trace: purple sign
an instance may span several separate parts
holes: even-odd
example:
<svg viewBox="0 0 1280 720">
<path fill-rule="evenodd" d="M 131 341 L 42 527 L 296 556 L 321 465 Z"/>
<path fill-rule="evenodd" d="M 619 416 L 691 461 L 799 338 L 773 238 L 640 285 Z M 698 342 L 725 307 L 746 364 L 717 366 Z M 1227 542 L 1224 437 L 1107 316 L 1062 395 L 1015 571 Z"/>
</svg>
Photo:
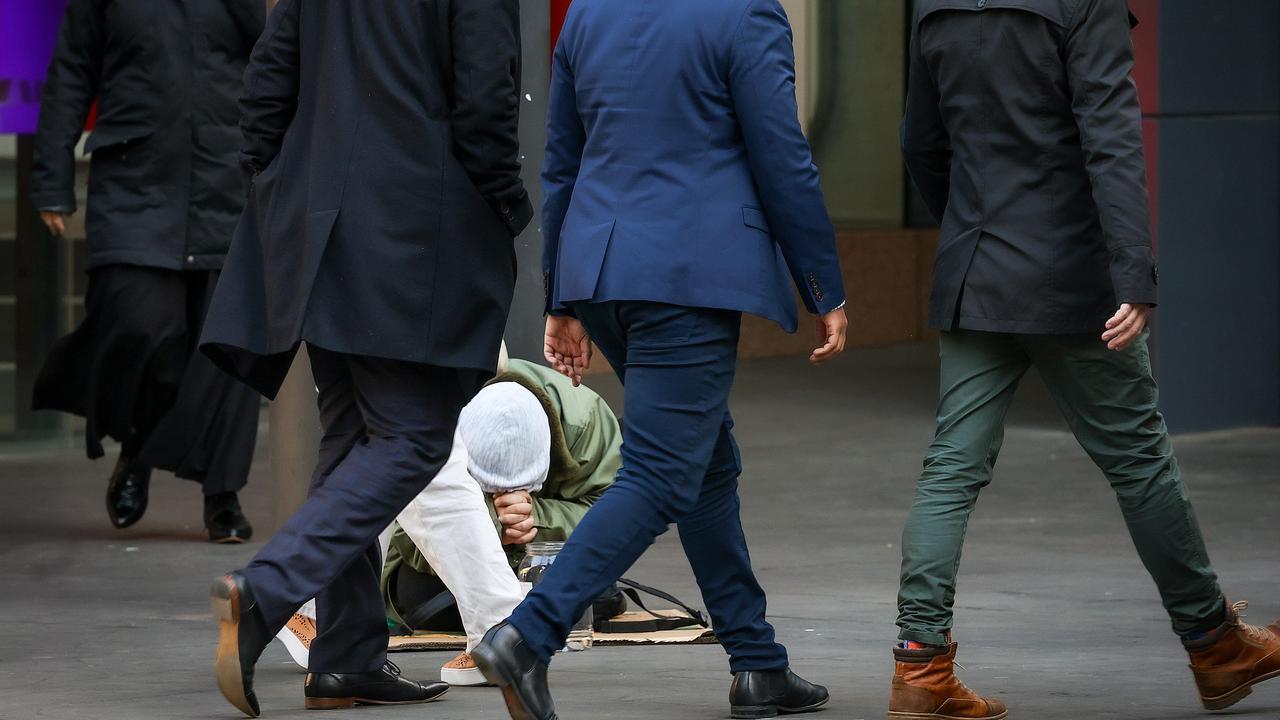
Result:
<svg viewBox="0 0 1280 720">
<path fill-rule="evenodd" d="M 34 133 L 37 125 L 41 92 L 65 6 L 67 0 L 0 0 L 0 134 Z"/>
</svg>

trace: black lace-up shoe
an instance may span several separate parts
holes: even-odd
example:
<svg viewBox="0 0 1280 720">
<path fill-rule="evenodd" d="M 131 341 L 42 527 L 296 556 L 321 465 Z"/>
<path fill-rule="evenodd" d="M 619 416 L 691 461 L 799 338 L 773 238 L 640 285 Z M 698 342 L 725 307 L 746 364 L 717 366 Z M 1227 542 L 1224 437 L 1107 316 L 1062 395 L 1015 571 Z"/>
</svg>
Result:
<svg viewBox="0 0 1280 720">
<path fill-rule="evenodd" d="M 444 682 L 422 683 L 403 678 L 399 667 L 388 660 L 380 670 L 363 673 L 311 673 L 307 675 L 304 693 L 306 709 L 318 710 L 350 708 L 358 704 L 367 705 L 401 705 L 425 703 L 435 701 L 447 692 L 450 686 Z"/>
<path fill-rule="evenodd" d="M 246 542 L 251 539 L 253 531 L 239 504 L 237 494 L 232 492 L 205 496 L 203 518 L 210 542 L 217 544 L 238 544 Z"/>
</svg>

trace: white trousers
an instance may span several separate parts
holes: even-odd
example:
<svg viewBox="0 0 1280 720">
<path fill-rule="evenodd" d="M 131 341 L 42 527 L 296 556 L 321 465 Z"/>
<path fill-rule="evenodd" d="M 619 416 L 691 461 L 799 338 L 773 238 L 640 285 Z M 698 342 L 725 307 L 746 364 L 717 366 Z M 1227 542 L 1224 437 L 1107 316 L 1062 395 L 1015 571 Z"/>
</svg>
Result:
<svg viewBox="0 0 1280 720">
<path fill-rule="evenodd" d="M 456 433 L 451 456 L 436 477 L 397 517 L 397 521 L 455 597 L 467 636 L 467 651 L 472 650 L 488 630 L 506 618 L 523 599 L 526 589 L 517 579 L 509 564 L 487 507 L 487 501 L 477 482 L 468 474 L 466 450 Z M 392 532 L 390 527 L 378 537 L 385 560 Z M 315 619 L 315 601 L 311 600 L 297 611 Z"/>
<path fill-rule="evenodd" d="M 456 433 L 451 456 L 435 478 L 397 517 L 399 524 L 456 599 L 460 615 L 467 634 L 467 650 L 472 650 L 488 630 L 506 618 L 523 599 L 525 591 L 509 565 L 487 506 L 487 501 L 479 485 L 469 474 L 466 450 Z"/>
</svg>

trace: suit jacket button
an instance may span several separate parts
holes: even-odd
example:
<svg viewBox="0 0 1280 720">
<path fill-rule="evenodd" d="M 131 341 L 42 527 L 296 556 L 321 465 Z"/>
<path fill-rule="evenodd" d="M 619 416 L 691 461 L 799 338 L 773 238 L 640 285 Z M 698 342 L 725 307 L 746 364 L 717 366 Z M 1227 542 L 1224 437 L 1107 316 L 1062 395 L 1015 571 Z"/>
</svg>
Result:
<svg viewBox="0 0 1280 720">
<path fill-rule="evenodd" d="M 987 3 L 987 0 L 977 0 L 977 7 L 981 9 L 985 7 Z"/>
</svg>

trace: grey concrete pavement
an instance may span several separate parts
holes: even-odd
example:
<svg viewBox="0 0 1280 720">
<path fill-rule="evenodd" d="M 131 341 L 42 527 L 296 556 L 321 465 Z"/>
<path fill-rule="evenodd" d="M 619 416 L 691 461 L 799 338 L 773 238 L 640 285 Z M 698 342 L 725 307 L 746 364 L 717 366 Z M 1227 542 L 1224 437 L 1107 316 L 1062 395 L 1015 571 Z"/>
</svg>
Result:
<svg viewBox="0 0 1280 720">
<path fill-rule="evenodd" d="M 758 573 L 770 594 L 770 613 L 799 673 L 831 687 L 834 701 L 819 719 L 883 718 L 890 679 L 899 536 L 931 425 L 936 380 L 931 346 L 854 351 L 832 368 L 810 369 L 803 360 L 754 361 L 742 367 L 734 407 L 745 462 L 744 515 Z M 211 577 L 246 561 L 257 547 L 215 547 L 202 542 L 198 488 L 158 474 L 153 483 L 151 512 L 135 529 L 114 531 L 101 507 L 108 462 L 89 463 L 77 452 L 0 448 L 0 720 L 136 720 L 238 717 L 217 695 L 209 668 L 216 633 L 208 614 L 206 591 Z M 1202 717 L 1184 657 L 1135 553 L 1107 485 L 1065 430 L 1035 378 L 1028 376 L 1014 414 L 1001 461 L 971 525 L 961 580 L 957 625 L 966 682 L 1011 704 L 1015 719 L 1177 720 Z M 1254 429 L 1175 438 L 1214 560 L 1229 594 L 1253 602 L 1250 619 L 1267 623 L 1280 613 L 1280 429 Z M 556 660 L 551 680 L 565 720 L 679 720 L 726 717 L 728 677 L 722 651 L 714 647 L 596 649 Z M 318 718 L 301 709 L 302 675 L 278 644 L 267 649 L 256 682 L 266 718 Z M 456 689 L 434 706 L 351 710 L 361 718 L 505 719 L 502 701 L 492 689 Z M 673 532 L 662 538 L 628 575 L 695 600 L 698 595 Z M 244 502 L 253 521 L 266 528 L 273 512 L 265 452 L 261 452 Z M 1228 712 L 1240 718 L 1280 718 L 1279 679 Z M 434 677 L 447 652 L 394 655 L 409 676 Z M 611 378 L 593 378 L 590 382 L 615 400 L 620 394 Z"/>
</svg>

